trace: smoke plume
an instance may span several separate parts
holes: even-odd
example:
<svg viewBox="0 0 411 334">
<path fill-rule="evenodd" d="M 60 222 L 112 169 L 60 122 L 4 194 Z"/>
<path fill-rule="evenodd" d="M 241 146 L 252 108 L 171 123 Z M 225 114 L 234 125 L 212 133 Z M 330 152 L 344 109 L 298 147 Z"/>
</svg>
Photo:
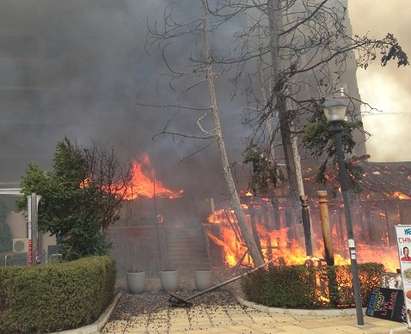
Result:
<svg viewBox="0 0 411 334">
<path fill-rule="evenodd" d="M 411 151 L 407 145 L 411 140 L 411 133 L 409 129 L 411 122 L 411 114 L 409 108 L 411 104 L 411 67 L 397 69 L 394 64 L 383 68 L 375 64 L 365 71 L 359 69 L 357 75 L 362 99 L 381 111 L 364 117 L 365 127 L 372 135 L 367 144 L 367 149 L 373 161 L 411 161 Z M 411 3 L 406 0 L 401 0 L 386 2 L 382 4 L 372 0 L 362 0 L 360 1 L 350 1 L 350 12 L 354 33 L 361 34 L 369 33 L 371 35 L 381 36 L 388 32 L 393 32 L 406 52 L 411 53 L 411 37 L 409 33 L 409 14 L 411 10 Z"/>
</svg>

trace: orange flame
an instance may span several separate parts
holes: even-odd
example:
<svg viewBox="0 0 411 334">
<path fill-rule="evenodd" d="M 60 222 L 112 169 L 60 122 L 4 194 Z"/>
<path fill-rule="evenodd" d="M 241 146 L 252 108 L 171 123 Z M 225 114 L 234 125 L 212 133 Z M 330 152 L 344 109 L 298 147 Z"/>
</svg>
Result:
<svg viewBox="0 0 411 334">
<path fill-rule="evenodd" d="M 397 192 L 399 191 L 392 193 L 391 196 L 396 199 L 403 200 L 411 200 L 411 197 L 401 192 Z"/>
<path fill-rule="evenodd" d="M 215 229 L 209 229 L 208 234 L 210 240 L 215 244 L 222 249 L 225 263 L 230 268 L 241 265 L 248 266 L 253 266 L 252 259 L 248 256 L 247 249 L 242 239 L 235 214 L 232 210 L 221 209 L 213 212 L 208 218 L 208 224 L 219 224 L 218 234 Z M 255 227 L 265 260 L 278 259 L 288 265 L 296 265 L 303 264 L 310 258 L 306 256 L 303 240 L 298 239 L 289 239 L 289 227 L 283 227 L 275 230 L 271 230 L 261 221 L 256 221 Z M 396 248 L 379 245 L 371 245 L 364 243 L 358 242 L 357 247 L 358 261 L 361 263 L 371 262 L 382 263 L 388 271 L 395 272 L 399 266 Z M 320 236 L 315 236 L 313 241 L 314 245 L 314 256 L 317 258 L 323 258 L 323 243 Z M 337 250 L 334 255 L 335 265 L 347 265 L 351 262 L 344 254 L 344 250 L 340 251 Z M 251 218 L 247 211 L 248 206 L 243 206 L 247 224 L 252 231 Z M 335 234 L 333 238 L 338 238 Z M 253 205 L 254 208 L 259 207 Z"/>
<path fill-rule="evenodd" d="M 210 232 L 208 234 L 211 241 L 223 248 L 224 254 L 224 260 L 227 266 L 232 267 L 240 264 L 248 266 L 252 266 L 252 259 L 247 254 L 247 249 L 242 240 L 240 232 L 237 226 L 237 220 L 233 211 L 221 209 L 214 212 L 208 217 L 208 224 L 220 224 L 220 233 L 218 237 Z M 289 243 L 287 238 L 288 228 L 283 228 L 278 230 L 270 231 L 261 224 L 256 224 L 257 229 L 263 254 L 266 260 L 273 258 L 282 258 L 287 264 L 302 264 L 306 261 L 305 250 L 294 240 Z M 251 225 L 250 216 L 246 214 L 246 221 L 249 226 Z"/>
<path fill-rule="evenodd" d="M 141 161 L 134 161 L 131 170 L 131 179 L 127 187 L 124 199 L 127 200 L 132 200 L 144 198 L 152 198 L 156 197 L 159 198 L 174 199 L 182 197 L 184 190 L 172 190 L 168 188 L 160 181 L 155 179 L 155 173 L 151 165 L 150 157 L 145 153 Z M 121 189 L 118 191 L 124 193 Z"/>
<path fill-rule="evenodd" d="M 129 182 L 126 186 L 122 183 L 115 183 L 111 185 L 105 185 L 101 188 L 105 191 L 116 194 L 124 199 L 129 201 L 144 198 L 157 198 L 174 199 L 182 197 L 184 192 L 183 190 L 176 190 L 176 191 L 169 189 L 160 181 L 155 179 L 155 173 L 151 165 L 150 159 L 148 155 L 144 154 L 142 161 L 133 161 L 131 169 L 131 177 Z M 92 181 L 89 177 L 80 182 L 80 188 L 85 188 L 89 187 Z"/>
<path fill-rule="evenodd" d="M 88 178 L 84 179 L 84 180 L 80 182 L 80 187 L 81 189 L 88 188 L 90 186 L 91 180 L 90 178 Z"/>
</svg>

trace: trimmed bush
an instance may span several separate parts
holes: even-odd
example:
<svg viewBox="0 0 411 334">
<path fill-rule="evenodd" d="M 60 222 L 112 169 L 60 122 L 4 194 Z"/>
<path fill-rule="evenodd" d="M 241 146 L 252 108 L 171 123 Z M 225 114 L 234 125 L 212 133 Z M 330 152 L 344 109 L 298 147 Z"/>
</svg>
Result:
<svg viewBox="0 0 411 334">
<path fill-rule="evenodd" d="M 242 282 L 242 287 L 247 299 L 260 304 L 273 307 L 298 308 L 328 308 L 332 307 L 343 308 L 354 307 L 353 291 L 351 281 L 351 274 L 349 266 L 343 266 L 329 267 L 325 266 L 319 267 L 310 267 L 302 265 L 300 266 L 272 266 L 267 270 L 260 270 L 244 278 Z M 384 270 L 383 265 L 370 263 L 359 265 L 362 298 L 365 307 L 369 296 L 373 289 L 381 285 L 381 277 Z"/>
<path fill-rule="evenodd" d="M 44 333 L 76 328 L 89 324 L 95 321 L 113 299 L 115 276 L 115 268 L 114 261 L 110 258 L 105 256 L 84 258 L 76 261 L 37 266 L 28 268 L 18 267 L 0 268 L 0 334 L 9 334 Z"/>
</svg>

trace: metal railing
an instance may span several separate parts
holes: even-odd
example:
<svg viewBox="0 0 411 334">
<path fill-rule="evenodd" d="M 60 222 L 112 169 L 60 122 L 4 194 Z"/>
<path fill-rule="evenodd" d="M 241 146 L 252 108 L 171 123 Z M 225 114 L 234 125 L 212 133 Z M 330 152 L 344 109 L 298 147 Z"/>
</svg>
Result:
<svg viewBox="0 0 411 334">
<path fill-rule="evenodd" d="M 26 253 L 22 253 L 20 254 L 8 254 L 1 257 L 0 258 L 0 265 L 1 267 L 20 266 L 26 266 L 27 264 L 27 255 Z"/>
<path fill-rule="evenodd" d="M 22 253 L 18 254 L 9 254 L 1 256 L 0 257 L 0 267 L 8 267 L 17 266 L 21 267 L 23 266 L 27 266 L 27 254 L 25 253 Z M 62 254 L 56 253 L 51 254 L 47 254 L 45 253 L 42 257 L 42 263 L 55 263 L 62 262 Z"/>
</svg>

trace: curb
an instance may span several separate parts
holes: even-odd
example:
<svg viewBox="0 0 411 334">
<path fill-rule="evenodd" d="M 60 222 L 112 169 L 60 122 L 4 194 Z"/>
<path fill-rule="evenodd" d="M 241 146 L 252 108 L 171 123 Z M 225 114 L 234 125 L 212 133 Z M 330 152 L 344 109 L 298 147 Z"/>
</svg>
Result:
<svg viewBox="0 0 411 334">
<path fill-rule="evenodd" d="M 243 298 L 236 296 L 237 301 L 242 305 L 263 312 L 273 314 L 287 314 L 305 316 L 342 316 L 355 315 L 356 313 L 356 308 L 344 309 L 329 309 L 317 310 L 295 309 L 280 308 L 270 307 L 266 306 L 245 300 Z M 367 310 L 363 307 L 363 311 Z"/>
<path fill-rule="evenodd" d="M 75 329 L 51 333 L 49 334 L 99 334 L 108 321 L 121 296 L 121 292 L 118 292 L 113 301 L 94 323 L 86 326 Z"/>
</svg>

